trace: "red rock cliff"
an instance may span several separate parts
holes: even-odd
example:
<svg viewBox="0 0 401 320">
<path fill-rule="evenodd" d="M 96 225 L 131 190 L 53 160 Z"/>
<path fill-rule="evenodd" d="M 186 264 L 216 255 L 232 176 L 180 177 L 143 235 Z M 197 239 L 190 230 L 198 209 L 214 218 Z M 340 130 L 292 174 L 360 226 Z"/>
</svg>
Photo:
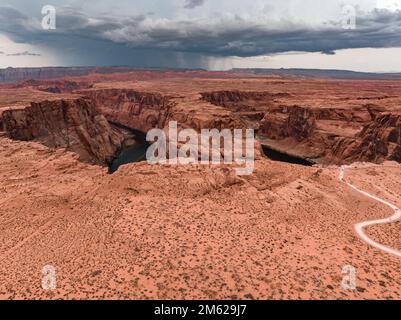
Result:
<svg viewBox="0 0 401 320">
<path fill-rule="evenodd" d="M 281 110 L 281 112 L 272 112 L 267 114 L 261 122 L 260 129 L 261 134 L 272 139 L 281 139 L 290 137 L 300 141 L 309 137 L 314 131 L 316 124 L 316 119 L 314 113 L 309 109 L 296 106 L 291 107 L 286 107 Z"/>
<path fill-rule="evenodd" d="M 29 106 L 21 109 L 7 110 L 2 113 L 2 120 L 5 132 L 13 139 L 24 140 L 26 141 L 33 140 L 40 142 L 52 148 L 65 148 L 79 154 L 81 160 L 105 164 L 112 159 L 120 147 L 122 140 L 122 135 L 111 128 L 105 117 L 101 114 L 99 110 L 91 101 L 84 99 L 70 100 L 46 101 L 38 103 L 33 103 Z"/>
<path fill-rule="evenodd" d="M 401 115 L 387 114 L 381 114 L 371 123 L 367 124 L 355 139 L 339 139 L 333 147 L 333 154 L 336 158 L 345 160 L 350 163 L 357 161 L 369 161 L 379 163 L 385 160 L 392 160 L 401 162 Z"/>
<path fill-rule="evenodd" d="M 104 89 L 106 90 L 86 91 L 83 93 L 91 98 L 95 104 L 99 107 L 108 121 L 122 125 L 145 133 L 153 128 L 164 128 L 166 122 L 168 118 L 170 109 L 172 105 L 168 98 L 156 93 L 147 93 L 124 89 Z"/>
</svg>

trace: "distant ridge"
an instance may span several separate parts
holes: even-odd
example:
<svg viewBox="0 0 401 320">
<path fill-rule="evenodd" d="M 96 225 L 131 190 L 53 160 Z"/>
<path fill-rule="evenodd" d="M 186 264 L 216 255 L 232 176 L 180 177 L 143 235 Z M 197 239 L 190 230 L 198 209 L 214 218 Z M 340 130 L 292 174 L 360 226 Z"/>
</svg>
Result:
<svg viewBox="0 0 401 320">
<path fill-rule="evenodd" d="M 11 83 L 31 79 L 39 80 L 66 77 L 70 77 L 83 76 L 91 74 L 104 74 L 123 73 L 137 71 L 156 71 L 163 72 L 174 71 L 185 72 L 208 71 L 203 69 L 169 68 L 146 68 L 119 66 L 104 67 L 60 67 L 14 68 L 10 67 L 4 69 L 0 69 L 0 83 Z M 401 73 L 378 73 L 360 72 L 344 70 L 306 69 L 299 69 L 295 68 L 291 69 L 251 68 L 234 68 L 224 74 L 229 75 L 230 73 L 234 76 L 239 74 L 255 76 L 269 76 L 296 77 L 336 79 L 365 80 L 401 80 Z M 211 74 L 219 72 L 211 72 Z"/>
<path fill-rule="evenodd" d="M 263 75 L 290 76 L 299 77 L 318 78 L 341 79 L 366 80 L 401 80 L 401 73 L 380 73 L 360 72 L 345 70 L 327 69 L 306 69 L 294 68 L 286 69 L 256 68 L 235 68 L 230 71 L 237 73 L 241 73 L 257 75 Z"/>
<path fill-rule="evenodd" d="M 14 68 L 10 67 L 4 69 L 0 69 L 0 83 L 11 83 L 31 79 L 40 80 L 64 77 L 70 77 L 83 76 L 91 74 L 104 74 L 123 73 L 137 71 L 166 71 L 164 72 L 173 71 L 207 71 L 202 69 L 168 68 L 160 68 L 156 67 L 152 68 L 145 68 L 121 66 L 99 67 L 87 66 L 89 67 L 28 67 Z"/>
<path fill-rule="evenodd" d="M 82 76 L 87 75 L 91 73 L 101 73 L 106 74 L 111 73 L 132 71 L 132 68 L 122 67 L 49 67 L 27 68 L 12 68 L 10 67 L 5 69 L 0 69 L 0 83 L 11 83 L 24 80 L 31 79 L 39 80 L 40 79 L 44 79 L 64 77 L 73 76 Z"/>
</svg>

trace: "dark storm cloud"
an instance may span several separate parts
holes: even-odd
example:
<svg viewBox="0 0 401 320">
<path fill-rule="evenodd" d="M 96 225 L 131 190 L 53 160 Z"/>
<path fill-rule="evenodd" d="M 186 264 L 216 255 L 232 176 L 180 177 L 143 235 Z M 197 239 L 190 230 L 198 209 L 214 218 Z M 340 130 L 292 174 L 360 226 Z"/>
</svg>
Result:
<svg viewBox="0 0 401 320">
<path fill-rule="evenodd" d="M 205 0 L 186 0 L 184 7 L 188 9 L 192 9 L 196 7 L 202 6 L 204 4 Z"/>
<path fill-rule="evenodd" d="M 339 49 L 372 47 L 379 48 L 401 46 L 401 11 L 391 13 L 385 10 L 377 10 L 370 14 L 359 17 L 357 26 L 355 30 L 344 30 L 340 22 L 331 22 L 321 27 L 309 27 L 291 24 L 272 27 L 239 18 L 229 21 L 169 21 L 140 24 L 131 27 L 127 25 L 122 28 L 107 31 L 104 36 L 113 41 L 138 47 L 159 48 L 167 48 L 171 50 L 203 53 L 207 55 L 248 57 L 293 51 L 318 52 L 330 54 Z"/>
<path fill-rule="evenodd" d="M 28 20 L 28 18 L 15 9 L 11 7 L 5 6 L 7 7 L 1 7 L 0 5 L 0 31 L 10 31 L 15 27 L 17 28 L 17 32 L 20 32 L 23 28 L 24 23 Z"/>
<path fill-rule="evenodd" d="M 57 8 L 57 30 L 47 31 L 41 29 L 40 20 L 27 17 L 11 7 L 0 7 L 0 30 L 16 41 L 47 46 L 66 52 L 76 52 L 78 56 L 83 53 L 92 57 L 92 61 L 96 61 L 96 55 L 108 56 L 108 53 L 103 51 L 113 52 L 114 57 L 109 56 L 118 63 L 118 53 L 125 57 L 125 61 L 130 61 L 129 54 L 137 52 L 165 52 L 172 56 L 176 53 L 176 62 L 191 56 L 200 61 L 201 57 L 220 56 L 234 56 L 247 57 L 295 51 L 318 52 L 333 54 L 335 50 L 351 48 L 384 48 L 401 46 L 401 11 L 391 12 L 384 10 L 376 10 L 366 15 L 358 16 L 356 30 L 343 30 L 340 22 L 333 21 L 321 26 L 310 27 L 303 25 L 281 22 L 273 26 L 238 17 L 214 20 L 189 20 L 185 21 L 162 19 L 142 15 L 124 19 L 105 17 L 89 17 L 71 8 Z"/>
</svg>

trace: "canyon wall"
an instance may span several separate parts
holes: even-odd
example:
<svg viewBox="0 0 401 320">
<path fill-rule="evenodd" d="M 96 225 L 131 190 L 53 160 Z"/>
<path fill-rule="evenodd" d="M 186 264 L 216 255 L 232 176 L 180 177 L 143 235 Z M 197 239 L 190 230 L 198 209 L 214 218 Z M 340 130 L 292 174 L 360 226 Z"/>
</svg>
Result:
<svg viewBox="0 0 401 320">
<path fill-rule="evenodd" d="M 377 110 L 338 110 L 324 109 L 317 110 L 299 107 L 295 106 L 266 114 L 265 118 L 262 120 L 259 133 L 263 136 L 278 141 L 285 139 L 282 143 L 284 148 L 287 142 L 293 146 L 297 143 L 295 154 L 301 149 L 303 156 L 309 154 L 310 158 L 316 158 L 318 162 L 330 164 L 347 164 L 358 161 L 364 161 L 380 163 L 386 160 L 393 160 L 401 162 L 401 148 L 400 137 L 401 123 L 399 115 L 387 114 L 382 114 Z"/>
<path fill-rule="evenodd" d="M 13 139 L 28 141 L 33 140 L 42 143 L 51 148 L 65 148 L 78 154 L 81 160 L 96 163 L 105 164 L 112 160 L 121 145 L 123 138 L 120 133 L 111 128 L 105 117 L 101 113 L 99 109 L 90 101 L 85 99 L 77 99 L 73 100 L 44 101 L 39 103 L 31 103 L 31 105 L 23 108 L 7 110 L 2 113 L 2 120 L 5 132 Z"/>
<path fill-rule="evenodd" d="M 374 105 L 357 105 L 349 108 L 341 107 L 310 107 L 293 104 L 283 105 L 291 95 L 283 93 L 228 91 L 205 92 L 189 97 L 172 98 L 158 93 L 144 92 L 128 89 L 85 89 L 90 83 L 52 80 L 29 82 L 31 86 L 39 90 L 48 88 L 52 91 L 69 91 L 83 95 L 81 99 L 49 101 L 34 103 L 27 107 L 4 111 L 0 118 L 0 131 L 4 131 L 13 139 L 38 141 L 52 148 L 66 148 L 79 154 L 82 160 L 105 164 L 117 154 L 123 140 L 122 133 L 111 127 L 109 123 L 115 124 L 146 133 L 153 128 L 164 129 L 167 135 L 168 121 L 178 121 L 178 129 L 192 128 L 198 131 L 202 129 L 241 129 L 254 128 L 263 143 L 283 152 L 323 164 L 341 164 L 359 161 L 367 161 L 379 163 L 385 160 L 401 161 L 400 115 L 383 113 L 383 109 Z M 258 157 L 260 148 L 257 142 L 255 149 Z"/>
<path fill-rule="evenodd" d="M 91 99 L 99 108 L 108 121 L 133 129 L 146 133 L 148 131 L 154 128 L 164 128 L 172 105 L 168 98 L 156 93 L 148 93 L 125 89 L 106 89 L 102 90 L 86 91 L 81 92 Z"/>
<path fill-rule="evenodd" d="M 201 92 L 201 99 L 215 105 L 220 106 L 232 111 L 246 121 L 247 125 L 258 129 L 258 134 L 265 143 L 270 143 L 272 147 L 277 148 L 282 152 L 310 159 L 320 163 L 331 164 L 351 163 L 357 161 L 367 161 L 379 163 L 388 160 L 395 160 L 401 162 L 401 153 L 399 115 L 383 114 L 385 109 L 379 106 L 370 104 L 356 105 L 348 107 L 312 107 L 287 104 L 292 95 L 285 93 L 254 92 L 234 90 L 230 91 Z"/>
<path fill-rule="evenodd" d="M 355 139 L 338 139 L 332 149 L 334 157 L 350 163 L 357 161 L 367 161 L 379 163 L 385 160 L 393 160 L 401 163 L 401 115 L 398 115 L 386 113 L 378 116 L 373 122 L 366 125 L 364 127 Z"/>
<path fill-rule="evenodd" d="M 293 107 L 283 108 L 280 113 L 267 113 L 261 122 L 259 130 L 259 133 L 264 135 L 272 139 L 282 139 L 291 137 L 299 141 L 306 139 L 312 135 L 316 127 L 316 116 L 310 109 L 294 106 Z"/>
</svg>

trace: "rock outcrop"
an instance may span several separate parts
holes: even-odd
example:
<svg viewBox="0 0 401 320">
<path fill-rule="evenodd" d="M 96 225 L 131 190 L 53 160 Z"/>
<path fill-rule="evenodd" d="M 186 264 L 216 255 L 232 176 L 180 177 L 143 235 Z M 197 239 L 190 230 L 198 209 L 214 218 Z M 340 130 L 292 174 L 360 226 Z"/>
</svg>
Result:
<svg viewBox="0 0 401 320">
<path fill-rule="evenodd" d="M 272 139 L 282 139 L 291 137 L 299 141 L 301 141 L 311 136 L 316 127 L 316 118 L 314 113 L 309 109 L 296 106 L 291 107 L 286 107 L 282 109 L 280 113 L 268 113 L 261 122 L 259 132 L 265 136 Z"/>
<path fill-rule="evenodd" d="M 275 146 L 280 145 L 287 152 L 297 155 L 308 156 L 322 163 L 340 164 L 361 161 L 380 163 L 386 160 L 393 160 L 401 162 L 401 147 L 400 140 L 401 124 L 400 115 L 388 114 L 381 114 L 379 109 L 360 108 L 352 110 L 316 109 L 304 108 L 296 106 L 290 107 L 277 108 L 270 111 L 261 122 L 259 134 L 269 139 L 275 140 Z"/>
<path fill-rule="evenodd" d="M 85 99 L 46 101 L 38 103 L 31 103 L 31 105 L 24 108 L 14 109 L 4 111 L 2 115 L 2 120 L 5 132 L 13 139 L 27 141 L 34 140 L 52 148 L 65 148 L 78 154 L 81 160 L 96 163 L 105 164 L 112 160 L 121 145 L 123 137 L 120 133 L 111 128 L 105 117 L 101 114 L 99 109 L 89 100 Z"/>
<path fill-rule="evenodd" d="M 103 90 L 87 91 L 82 92 L 91 99 L 99 108 L 108 121 L 139 131 L 146 132 L 154 128 L 164 128 L 164 127 L 169 116 L 169 112 L 172 105 L 168 98 L 157 93 L 148 93 L 125 89 L 107 89 Z"/>
<path fill-rule="evenodd" d="M 368 161 L 378 163 L 388 160 L 392 160 L 401 162 L 401 115 L 387 114 L 382 114 L 377 117 L 374 122 L 367 124 L 358 135 L 355 139 L 338 139 L 332 148 L 334 157 L 350 163 L 357 161 Z"/>
<path fill-rule="evenodd" d="M 285 105 L 281 104 L 282 99 L 292 98 L 290 94 L 263 92 L 257 91 L 253 92 L 232 90 L 232 91 L 201 92 L 201 99 L 214 105 L 219 106 L 231 111 L 247 123 L 248 127 L 255 127 L 258 131 L 258 135 L 273 147 L 289 154 L 315 160 L 322 163 L 334 163 L 338 164 L 359 161 L 381 162 L 387 159 L 400 161 L 400 149 L 398 140 L 399 136 L 397 126 L 397 120 L 390 116 L 382 116 L 383 108 L 373 104 L 356 105 L 349 108 L 321 107 L 314 107 L 294 105 Z"/>
</svg>

